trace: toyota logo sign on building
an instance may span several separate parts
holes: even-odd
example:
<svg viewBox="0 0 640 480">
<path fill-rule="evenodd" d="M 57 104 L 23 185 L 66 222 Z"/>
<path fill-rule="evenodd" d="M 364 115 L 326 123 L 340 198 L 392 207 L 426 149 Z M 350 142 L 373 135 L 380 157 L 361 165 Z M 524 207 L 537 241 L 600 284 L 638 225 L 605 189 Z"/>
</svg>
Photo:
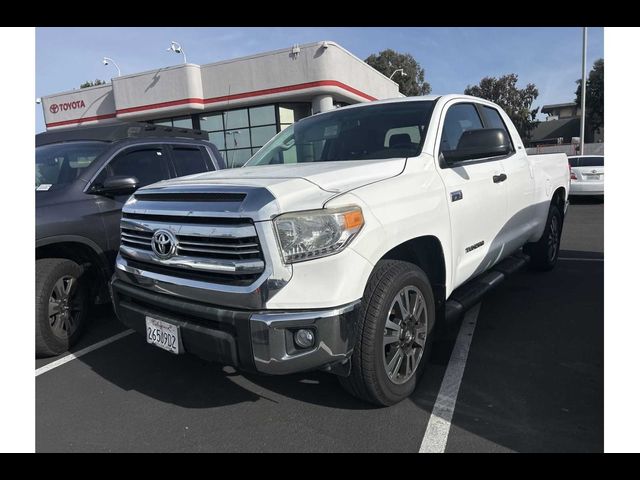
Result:
<svg viewBox="0 0 640 480">
<path fill-rule="evenodd" d="M 53 104 L 48 108 L 53 115 L 61 111 L 76 110 L 81 108 L 85 108 L 85 104 L 84 100 L 78 100 L 74 101 Z"/>
</svg>

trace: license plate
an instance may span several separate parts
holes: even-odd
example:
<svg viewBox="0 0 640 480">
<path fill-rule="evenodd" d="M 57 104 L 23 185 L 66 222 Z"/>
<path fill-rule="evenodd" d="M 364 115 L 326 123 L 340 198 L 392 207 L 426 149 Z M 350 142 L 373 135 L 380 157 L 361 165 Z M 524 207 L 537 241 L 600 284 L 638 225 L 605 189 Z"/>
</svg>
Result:
<svg viewBox="0 0 640 480">
<path fill-rule="evenodd" d="M 601 175 L 599 174 L 586 174 L 585 176 L 587 181 L 597 181 L 601 180 Z"/>
<path fill-rule="evenodd" d="M 146 321 L 146 338 L 147 342 L 175 354 L 181 353 L 180 348 L 179 328 L 176 326 L 164 321 L 147 316 L 145 319 Z"/>
</svg>

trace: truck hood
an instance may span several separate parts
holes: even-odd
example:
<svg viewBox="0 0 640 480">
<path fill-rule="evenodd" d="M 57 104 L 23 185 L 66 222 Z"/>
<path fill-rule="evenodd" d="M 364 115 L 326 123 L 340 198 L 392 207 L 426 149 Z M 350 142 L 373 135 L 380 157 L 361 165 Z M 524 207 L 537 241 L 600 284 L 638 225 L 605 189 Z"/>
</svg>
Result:
<svg viewBox="0 0 640 480">
<path fill-rule="evenodd" d="M 332 197 L 365 185 L 399 175 L 404 170 L 405 158 L 380 160 L 321 162 L 247 167 L 197 174 L 161 182 L 139 189 L 143 197 L 145 193 L 194 192 L 224 192 L 268 190 L 268 198 L 263 197 L 261 202 L 252 200 L 256 196 L 252 195 L 242 205 L 223 207 L 222 203 L 218 206 L 229 212 L 234 211 L 251 215 L 256 221 L 267 220 L 280 213 L 319 208 Z M 132 198 L 125 207 L 125 211 L 142 212 L 148 206 Z M 198 209 L 212 209 L 210 204 L 209 207 L 193 205 L 189 214 L 197 214 Z M 161 208 L 156 204 L 153 208 Z"/>
<path fill-rule="evenodd" d="M 333 193 L 343 193 L 358 187 L 398 175 L 403 171 L 406 158 L 395 158 L 382 160 L 340 161 L 254 166 L 203 173 L 175 180 L 170 183 L 190 183 L 194 181 L 214 184 L 219 182 L 227 184 L 236 183 L 244 186 L 248 182 L 252 185 L 268 186 L 286 179 L 302 179 L 314 184 L 323 190 Z"/>
</svg>

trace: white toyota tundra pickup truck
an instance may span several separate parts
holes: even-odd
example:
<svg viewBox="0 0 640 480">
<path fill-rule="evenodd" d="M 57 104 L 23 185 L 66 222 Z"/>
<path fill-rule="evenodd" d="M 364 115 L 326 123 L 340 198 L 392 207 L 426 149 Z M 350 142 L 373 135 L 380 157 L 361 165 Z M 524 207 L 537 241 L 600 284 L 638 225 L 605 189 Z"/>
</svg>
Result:
<svg viewBox="0 0 640 480">
<path fill-rule="evenodd" d="M 551 270 L 557 261 L 570 181 L 567 157 L 563 154 L 528 156 L 518 132 L 504 111 L 489 101 L 461 95 L 402 98 L 344 107 L 303 119 L 274 136 L 243 168 L 205 173 L 157 183 L 139 190 L 125 203 L 121 223 L 121 243 L 111 290 L 116 313 L 123 323 L 145 335 L 148 342 L 175 354 L 186 352 L 247 371 L 278 375 L 317 369 L 335 373 L 349 393 L 376 405 L 391 405 L 411 395 L 426 363 L 435 323 L 456 317 L 509 274 L 525 264 L 540 270 Z"/>
</svg>

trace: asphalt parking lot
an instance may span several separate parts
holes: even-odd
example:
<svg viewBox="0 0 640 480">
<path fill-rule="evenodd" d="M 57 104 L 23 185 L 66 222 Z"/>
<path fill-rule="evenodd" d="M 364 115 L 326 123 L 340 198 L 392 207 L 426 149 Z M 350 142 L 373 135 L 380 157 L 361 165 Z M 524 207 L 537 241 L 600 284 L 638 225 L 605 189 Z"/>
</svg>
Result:
<svg viewBox="0 0 640 480">
<path fill-rule="evenodd" d="M 604 265 L 603 232 L 604 204 L 590 199 L 573 199 L 565 224 L 561 255 L 556 269 L 548 273 L 519 272 L 508 279 L 465 317 L 458 332 L 451 329 L 436 340 L 429 366 L 412 397 L 390 408 L 376 409 L 345 394 L 331 374 L 313 373 L 282 377 L 269 377 L 245 374 L 186 355 L 175 356 L 147 344 L 142 336 L 125 334 L 101 348 L 99 342 L 125 331 L 108 307 L 96 308 L 91 330 L 73 352 L 98 345 L 96 349 L 70 361 L 67 353 L 57 358 L 36 360 L 36 369 L 51 366 L 49 371 L 36 370 L 36 450 L 40 452 L 92 451 L 135 452 L 141 451 L 184 452 L 298 452 L 417 452 L 421 450 L 455 452 L 603 452 Z"/>
</svg>

